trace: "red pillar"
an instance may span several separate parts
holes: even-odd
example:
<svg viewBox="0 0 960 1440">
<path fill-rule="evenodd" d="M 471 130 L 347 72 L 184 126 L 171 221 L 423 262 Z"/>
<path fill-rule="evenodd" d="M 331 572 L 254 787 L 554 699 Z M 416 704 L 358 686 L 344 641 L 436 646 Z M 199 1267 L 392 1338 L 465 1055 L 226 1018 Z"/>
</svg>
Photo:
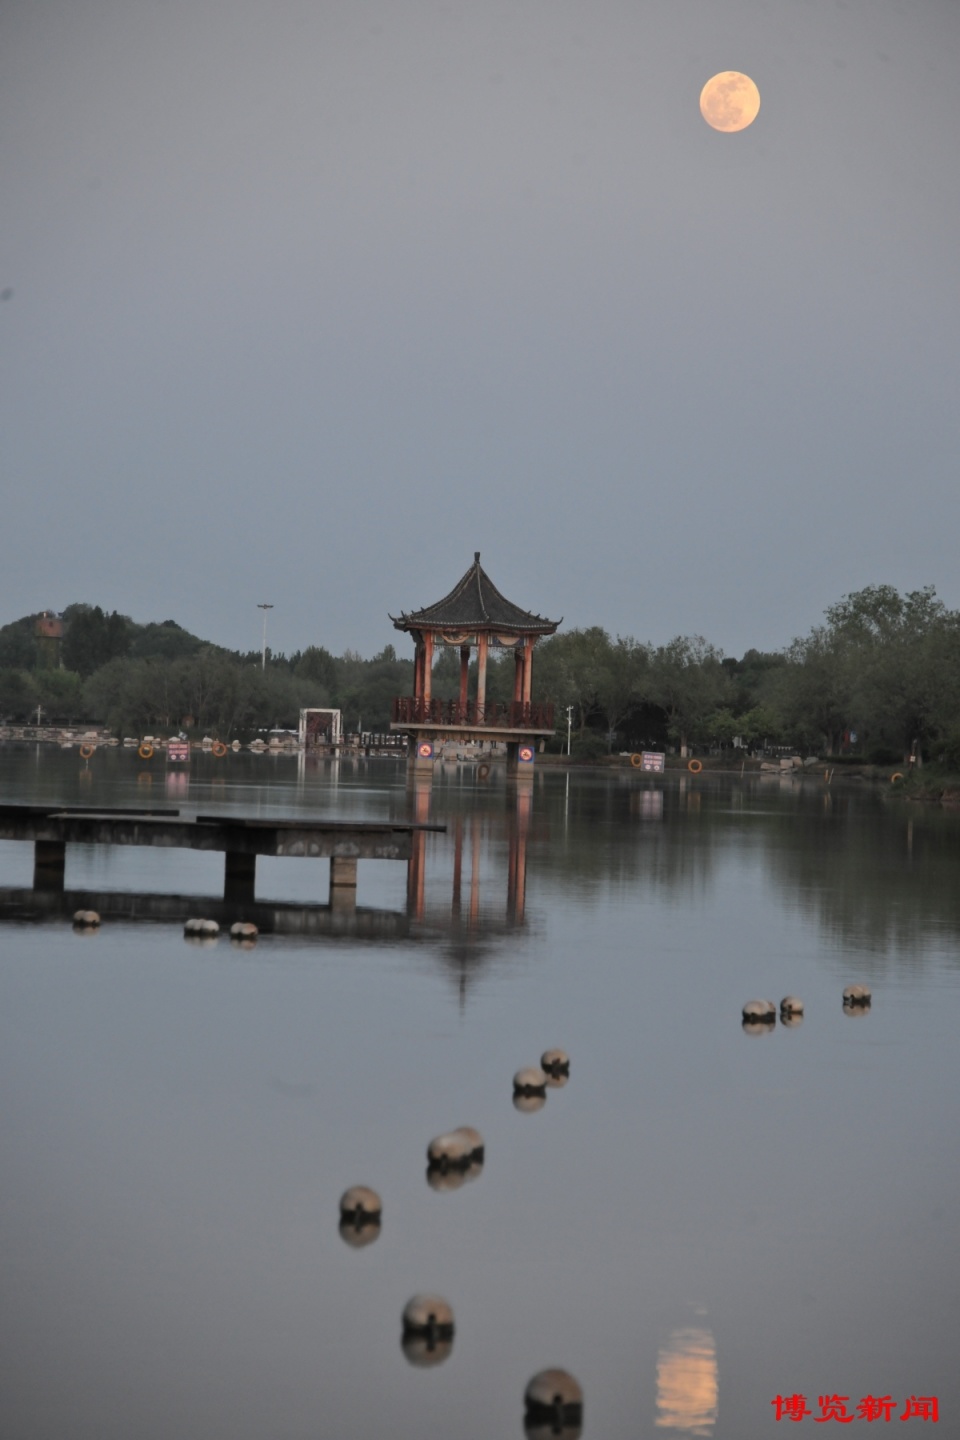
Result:
<svg viewBox="0 0 960 1440">
<path fill-rule="evenodd" d="M 488 637 L 486 633 L 479 633 L 478 638 L 478 675 L 477 698 L 477 723 L 483 723 L 485 702 L 486 674 L 488 647 Z"/>
<path fill-rule="evenodd" d="M 523 682 L 525 647 L 525 642 L 521 642 L 515 649 L 515 671 L 513 699 L 515 703 L 521 703 L 523 694 Z"/>
<path fill-rule="evenodd" d="M 532 665 L 533 643 L 529 638 L 525 643 L 523 691 L 523 700 L 525 704 L 531 703 L 532 683 Z"/>
<path fill-rule="evenodd" d="M 431 686 L 434 640 L 432 632 L 427 632 L 424 636 L 424 648 L 422 662 L 422 692 L 425 706 L 429 706 L 431 698 Z"/>
<path fill-rule="evenodd" d="M 415 698 L 422 698 L 423 676 L 423 649 L 422 636 L 416 640 L 415 645 L 414 675 L 413 682 L 413 693 Z"/>
<path fill-rule="evenodd" d="M 461 713 L 465 715 L 468 699 L 468 689 L 470 646 L 466 645 L 460 647 L 460 687 L 459 700 Z"/>
</svg>

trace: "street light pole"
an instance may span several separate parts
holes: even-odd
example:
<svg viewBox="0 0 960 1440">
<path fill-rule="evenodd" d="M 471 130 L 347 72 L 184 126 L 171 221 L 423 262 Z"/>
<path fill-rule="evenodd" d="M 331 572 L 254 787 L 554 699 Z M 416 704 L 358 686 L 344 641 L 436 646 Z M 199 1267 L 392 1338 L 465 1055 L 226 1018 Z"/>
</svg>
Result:
<svg viewBox="0 0 960 1440">
<path fill-rule="evenodd" d="M 574 706 L 570 705 L 566 707 L 567 717 L 567 754 L 569 759 L 571 752 L 571 735 L 572 715 Z"/>
<path fill-rule="evenodd" d="M 274 607 L 273 604 L 258 602 L 258 607 L 264 612 L 263 617 L 262 652 L 262 670 L 265 671 L 266 659 L 267 612 Z"/>
</svg>

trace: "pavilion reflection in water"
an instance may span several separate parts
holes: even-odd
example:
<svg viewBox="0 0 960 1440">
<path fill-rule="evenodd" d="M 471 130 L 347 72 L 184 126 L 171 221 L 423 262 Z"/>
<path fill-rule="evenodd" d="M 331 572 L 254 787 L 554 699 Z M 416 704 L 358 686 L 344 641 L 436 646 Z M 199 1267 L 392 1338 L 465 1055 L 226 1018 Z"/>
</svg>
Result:
<svg viewBox="0 0 960 1440">
<path fill-rule="evenodd" d="M 657 1369 L 657 1402 L 656 1427 L 676 1431 L 680 1436 L 711 1437 L 718 1415 L 718 1374 L 715 1343 L 712 1333 L 704 1327 L 685 1327 L 672 1331 L 668 1344 L 659 1351 Z"/>
<path fill-rule="evenodd" d="M 447 823 L 453 837 L 453 859 L 449 919 L 476 932 L 481 926 L 481 919 L 497 928 L 498 922 L 487 906 L 481 907 L 481 855 L 492 816 L 490 811 L 473 808 L 469 814 L 456 813 Z M 532 802 L 531 791 L 525 785 L 507 785 L 502 820 L 506 831 L 507 855 L 506 904 L 499 923 L 511 929 L 523 925 L 525 917 L 526 857 Z M 416 831 L 412 838 L 412 853 L 408 863 L 407 914 L 413 920 L 424 922 L 437 918 L 436 907 L 428 903 L 426 891 L 426 859 L 428 836 L 427 831 Z M 411 798 L 411 817 L 419 826 L 431 823 L 433 776 L 412 773 L 407 783 Z M 466 905 L 464 901 L 465 868 L 468 872 Z"/>
</svg>

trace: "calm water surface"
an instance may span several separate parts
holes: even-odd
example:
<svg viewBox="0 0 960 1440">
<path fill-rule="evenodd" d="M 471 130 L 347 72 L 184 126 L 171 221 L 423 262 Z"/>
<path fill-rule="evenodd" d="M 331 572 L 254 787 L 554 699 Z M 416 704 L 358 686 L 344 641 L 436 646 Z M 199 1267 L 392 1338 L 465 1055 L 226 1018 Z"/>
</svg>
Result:
<svg viewBox="0 0 960 1440">
<path fill-rule="evenodd" d="M 85 938 L 60 917 L 0 921 L 2 1389 L 0 1433 L 7 1440 L 229 1437 L 233 1440 L 522 1437 L 525 1382 L 546 1365 L 568 1368 L 585 1389 L 584 1437 L 706 1436 L 726 1440 L 783 1435 L 770 1402 L 776 1394 L 806 1394 L 812 1434 L 821 1395 L 895 1397 L 938 1396 L 941 1435 L 960 1435 L 958 1162 L 960 978 L 960 819 L 847 785 L 538 772 L 530 793 L 452 765 L 414 792 L 394 761 L 304 765 L 294 757 L 195 757 L 188 777 L 120 753 L 0 748 L 1 798 L 87 805 L 177 805 L 186 813 L 430 819 L 449 828 L 428 838 L 419 875 L 398 862 L 360 862 L 359 905 L 394 917 L 396 939 L 262 937 L 253 950 L 185 944 L 179 923 L 112 922 Z M 223 858 L 184 851 L 69 850 L 67 890 L 220 894 Z M 457 1317 L 452 1353 L 435 1367 L 412 1366 L 400 1346 L 400 1312 L 416 1291 L 445 1295 Z M 426 1184 L 425 1148 L 431 1136 L 463 1123 L 480 1128 L 488 1149 L 482 1174 L 446 1193 Z M 326 903 L 327 862 L 259 861 L 258 899 Z M 511 1075 L 557 1044 L 572 1055 L 572 1078 L 534 1114 L 513 1107 Z M 353 1249 L 338 1234 L 338 1196 L 352 1183 L 372 1184 L 384 1197 L 383 1229 L 373 1244 Z M 740 1028 L 743 1002 L 791 993 L 806 1001 L 803 1024 L 753 1038 Z M 0 842 L 0 887 L 31 885 L 31 846 Z M 857 979 L 874 990 L 869 1014 L 845 1015 L 840 992 Z"/>
</svg>

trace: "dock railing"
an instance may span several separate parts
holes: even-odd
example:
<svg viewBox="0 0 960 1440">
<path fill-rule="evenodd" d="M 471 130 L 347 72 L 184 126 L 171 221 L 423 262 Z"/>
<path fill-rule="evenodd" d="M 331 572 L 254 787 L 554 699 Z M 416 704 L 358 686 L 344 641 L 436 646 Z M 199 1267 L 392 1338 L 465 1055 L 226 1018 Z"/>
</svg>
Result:
<svg viewBox="0 0 960 1440">
<path fill-rule="evenodd" d="M 458 700 L 425 699 L 418 697 L 397 697 L 393 699 L 392 720 L 394 724 L 508 728 L 550 731 L 554 729 L 554 705 L 550 702 L 487 702 L 481 706 L 471 700 L 463 704 Z"/>
</svg>

